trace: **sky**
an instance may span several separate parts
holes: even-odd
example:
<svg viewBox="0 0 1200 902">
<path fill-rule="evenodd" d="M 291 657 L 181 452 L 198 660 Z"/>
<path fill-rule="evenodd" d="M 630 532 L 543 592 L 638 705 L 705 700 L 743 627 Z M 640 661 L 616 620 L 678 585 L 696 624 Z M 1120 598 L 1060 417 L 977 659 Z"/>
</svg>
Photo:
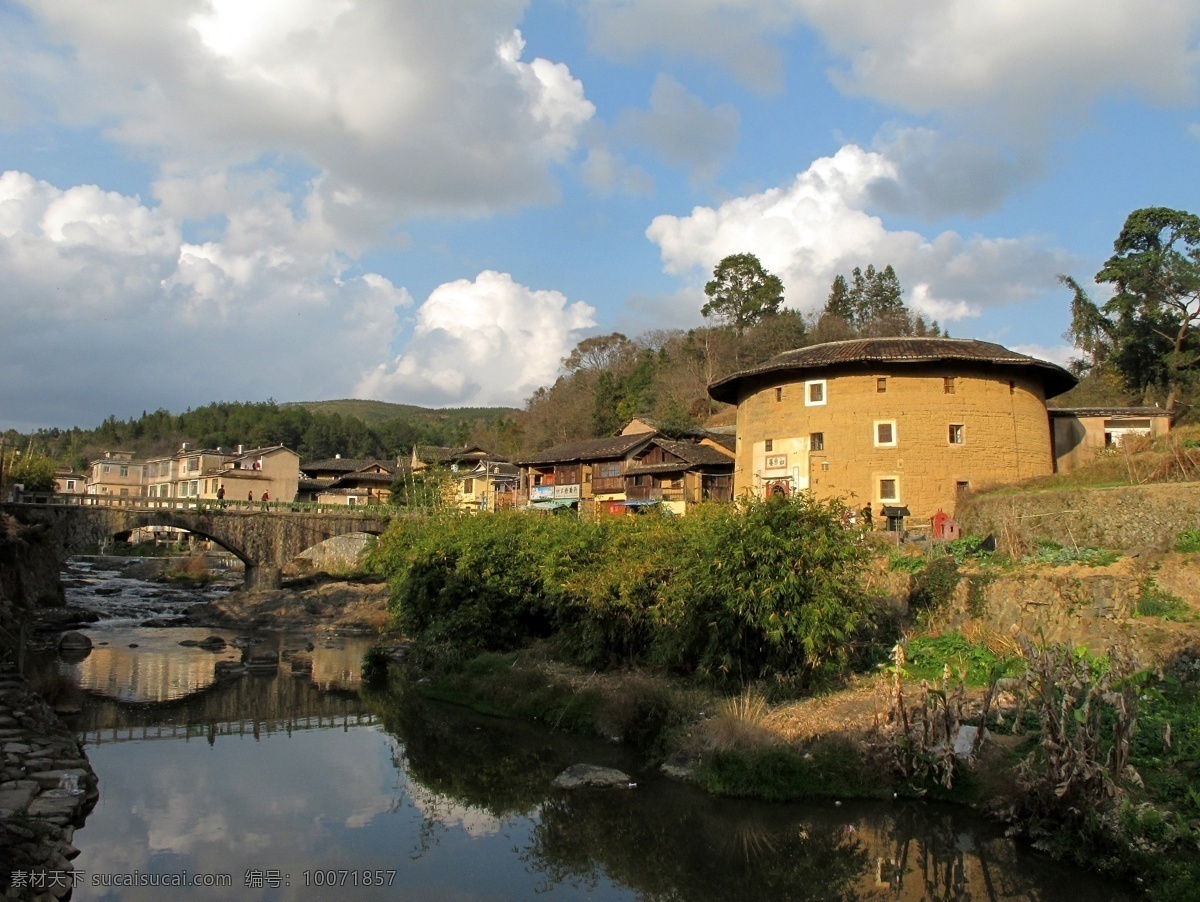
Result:
<svg viewBox="0 0 1200 902">
<path fill-rule="evenodd" d="M 1104 301 L 1109 287 L 1092 283 L 1130 211 L 1151 205 L 1200 212 L 1200 4 L 1188 0 L 622 0 L 0 0 L 0 428 L 88 427 L 162 408 L 177 413 L 216 401 L 374 399 L 436 407 L 516 406 L 560 375 L 560 362 L 581 339 L 618 330 L 629 336 L 702 324 L 703 285 L 724 255 L 751 252 L 784 281 L 786 305 L 808 313 L 823 306 L 833 277 L 867 265 L 894 266 L 909 305 L 957 337 L 978 338 L 1065 363 L 1070 294 L 1056 278 L 1069 273 Z"/>
</svg>

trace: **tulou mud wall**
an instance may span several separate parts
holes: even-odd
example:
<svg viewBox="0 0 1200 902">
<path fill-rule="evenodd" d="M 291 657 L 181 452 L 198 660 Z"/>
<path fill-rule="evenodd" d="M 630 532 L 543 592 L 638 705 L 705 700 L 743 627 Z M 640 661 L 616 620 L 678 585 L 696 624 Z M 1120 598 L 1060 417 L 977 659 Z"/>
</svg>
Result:
<svg viewBox="0 0 1200 902">
<path fill-rule="evenodd" d="M 1152 550 L 1167 551 L 1172 549 L 1180 531 L 1200 528 L 1200 483 L 1178 483 L 1104 488 L 1089 488 L 1008 494 L 1000 493 L 970 496 L 957 504 L 956 515 L 965 535 L 994 535 L 1007 551 L 1020 551 L 1032 546 L 1036 539 L 1048 539 L 1067 547 L 1075 545 L 1130 551 Z"/>
</svg>

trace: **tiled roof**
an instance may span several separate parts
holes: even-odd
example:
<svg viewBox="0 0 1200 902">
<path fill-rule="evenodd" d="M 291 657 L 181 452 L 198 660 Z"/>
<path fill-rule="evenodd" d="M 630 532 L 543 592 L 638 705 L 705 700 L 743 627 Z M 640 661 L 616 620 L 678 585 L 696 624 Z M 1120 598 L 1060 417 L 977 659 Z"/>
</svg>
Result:
<svg viewBox="0 0 1200 902">
<path fill-rule="evenodd" d="M 654 433 L 633 434 L 564 443 L 515 461 L 519 465 L 558 463 L 562 462 L 598 460 L 624 457 L 633 449 L 647 442 L 654 437 Z"/>
<path fill-rule="evenodd" d="M 346 458 L 342 457 L 320 460 L 301 464 L 300 469 L 304 473 L 321 472 L 352 472 L 372 466 L 380 466 L 394 472 L 399 465 L 393 460 Z"/>
<path fill-rule="evenodd" d="M 1077 379 L 1065 369 L 1055 364 L 1013 351 L 997 344 L 971 339 L 954 339 L 938 337 L 857 339 L 819 344 L 785 352 L 758 366 L 726 377 L 710 385 L 708 391 L 715 400 L 731 403 L 737 403 L 741 386 L 758 382 L 758 377 L 786 373 L 797 373 L 828 368 L 843 370 L 859 365 L 875 364 L 898 365 L 953 362 L 986 364 L 1001 367 L 1031 368 L 1040 371 L 1045 383 L 1047 398 L 1061 393 L 1077 385 Z"/>
<path fill-rule="evenodd" d="M 689 469 L 691 465 L 684 461 L 678 461 L 664 463 L 643 465 L 635 464 L 629 466 L 624 475 L 629 476 L 644 474 L 661 474 L 683 472 Z"/>
<path fill-rule="evenodd" d="M 669 440 L 660 438 L 653 441 L 668 452 L 682 459 L 692 466 L 728 465 L 732 466 L 734 460 L 726 454 L 711 447 L 691 442 Z"/>
<path fill-rule="evenodd" d="M 1088 417 L 1105 417 L 1109 418 L 1122 417 L 1138 418 L 1157 417 L 1173 417 L 1172 413 L 1162 408 L 1156 407 L 1090 407 L 1086 408 L 1052 408 L 1048 411 L 1051 416 L 1073 416 L 1081 418 Z"/>
</svg>

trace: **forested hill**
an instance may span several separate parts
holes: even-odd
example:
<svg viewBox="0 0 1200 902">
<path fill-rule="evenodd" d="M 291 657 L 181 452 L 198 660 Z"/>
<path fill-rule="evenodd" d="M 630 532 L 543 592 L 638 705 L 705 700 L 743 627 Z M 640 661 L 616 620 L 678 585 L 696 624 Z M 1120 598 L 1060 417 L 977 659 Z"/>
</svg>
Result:
<svg viewBox="0 0 1200 902">
<path fill-rule="evenodd" d="M 246 446 L 255 447 L 282 444 L 298 452 L 303 460 L 342 456 L 390 458 L 409 455 L 415 442 L 450 446 L 477 443 L 500 451 L 517 443 L 516 411 L 505 408 L 434 409 L 371 401 L 346 400 L 281 404 L 273 402 L 218 402 L 176 415 L 162 409 L 123 421 L 111 416 L 95 429 L 45 429 L 29 437 L 7 432 L 4 437 L 9 448 L 27 446 L 62 463 L 81 468 L 107 450 L 127 450 L 142 458 L 167 454 L 177 450 L 182 441 L 203 448 Z"/>
</svg>

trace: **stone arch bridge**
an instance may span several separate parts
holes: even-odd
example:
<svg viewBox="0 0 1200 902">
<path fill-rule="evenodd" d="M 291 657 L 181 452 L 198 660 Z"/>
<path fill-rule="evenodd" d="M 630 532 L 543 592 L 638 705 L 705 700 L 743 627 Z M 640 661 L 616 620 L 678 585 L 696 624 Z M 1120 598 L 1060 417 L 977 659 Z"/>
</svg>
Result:
<svg viewBox="0 0 1200 902">
<path fill-rule="evenodd" d="M 390 512 L 367 507 L 359 508 L 278 504 L 263 512 L 246 504 L 221 507 L 198 506 L 193 500 L 114 498 L 96 502 L 68 503 L 36 503 L 36 498 L 17 503 L 5 503 L 0 507 L 23 524 L 46 526 L 62 562 L 84 548 L 143 526 L 171 526 L 208 538 L 240 559 L 245 564 L 245 584 L 248 589 L 280 588 L 283 567 L 302 552 L 330 538 L 353 533 L 381 534 L 391 519 Z"/>
</svg>

